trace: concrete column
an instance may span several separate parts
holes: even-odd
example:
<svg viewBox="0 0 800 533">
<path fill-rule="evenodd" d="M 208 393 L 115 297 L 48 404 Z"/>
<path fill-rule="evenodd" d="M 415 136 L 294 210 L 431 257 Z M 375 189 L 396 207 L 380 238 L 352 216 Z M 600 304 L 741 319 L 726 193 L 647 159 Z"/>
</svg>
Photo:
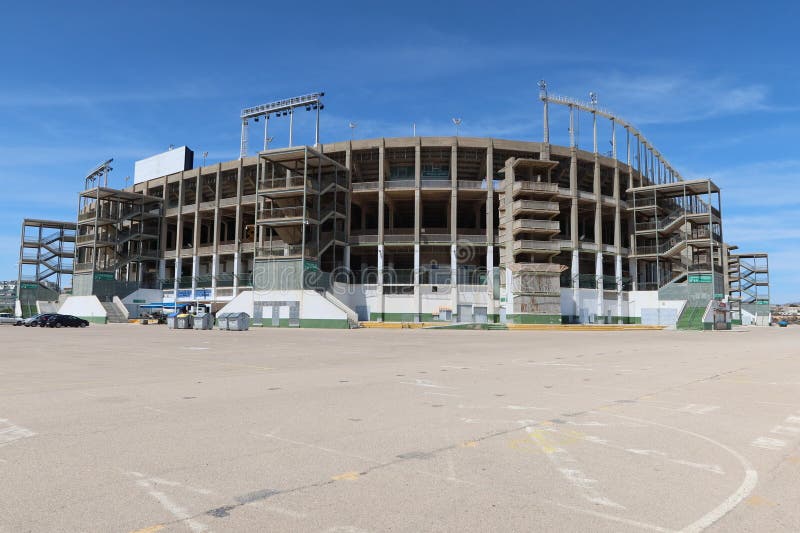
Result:
<svg viewBox="0 0 800 533">
<path fill-rule="evenodd" d="M 213 249 L 212 262 L 212 299 L 216 301 L 217 277 L 219 274 L 219 262 L 218 251 L 219 243 L 220 221 L 220 213 L 221 185 L 221 163 L 218 163 L 216 172 L 215 195 L 214 215 L 212 249 Z"/>
<path fill-rule="evenodd" d="M 384 305 L 384 295 L 383 276 L 385 253 L 384 245 L 385 233 L 384 221 L 385 213 L 385 193 L 384 189 L 385 185 L 385 143 L 382 139 L 379 149 L 379 167 L 378 210 L 378 267 L 377 302 L 378 309 L 376 311 L 383 321 Z"/>
<path fill-rule="evenodd" d="M 457 241 L 458 221 L 457 217 L 458 209 L 458 187 L 457 185 L 458 177 L 457 156 L 458 158 L 457 137 L 451 148 L 451 160 L 450 164 L 451 176 L 451 202 L 450 206 L 451 238 L 451 306 L 454 314 L 458 313 L 458 281 L 457 276 L 458 258 Z"/>
<path fill-rule="evenodd" d="M 597 246 L 595 272 L 596 280 L 596 309 L 595 313 L 598 317 L 603 315 L 604 286 L 603 275 L 603 250 L 602 227 L 602 186 L 598 147 L 597 118 L 597 113 L 593 111 L 593 158 L 594 162 L 593 175 L 593 190 L 595 194 L 595 211 L 594 240 Z"/>
<path fill-rule="evenodd" d="M 243 185 L 243 160 L 239 158 L 237 173 L 237 198 L 235 216 L 235 232 L 234 241 L 236 244 L 236 250 L 234 254 L 234 265 L 233 296 L 238 296 L 238 291 L 239 281 L 238 277 L 240 272 L 240 253 L 239 248 L 241 241 L 241 227 L 242 223 L 241 212 L 241 208 Z"/>
<path fill-rule="evenodd" d="M 212 255 L 211 274 L 212 278 L 211 293 L 211 297 L 212 301 L 216 301 L 217 278 L 219 271 L 219 257 L 217 253 L 213 253 Z"/>
<path fill-rule="evenodd" d="M 579 218 L 578 197 L 577 158 L 577 148 L 575 144 L 574 113 L 574 107 L 569 105 L 569 118 L 570 124 L 569 128 L 570 138 L 570 194 L 571 198 L 570 219 L 570 235 L 572 248 L 571 269 L 570 273 L 573 292 L 573 302 L 576 315 L 580 316 L 580 302 L 579 279 L 580 272 L 579 265 L 579 250 L 580 246 L 579 239 L 578 222 Z"/>
<path fill-rule="evenodd" d="M 199 214 L 200 198 L 202 190 L 202 177 L 201 170 L 198 170 L 195 185 L 195 202 L 193 236 L 193 258 L 192 281 L 192 297 L 195 297 L 195 292 L 197 288 L 197 278 L 199 275 L 199 248 L 201 231 L 200 233 L 200 218 Z"/>
<path fill-rule="evenodd" d="M 346 204 L 345 222 L 344 227 L 345 245 L 344 249 L 343 264 L 346 270 L 351 270 L 350 251 L 351 230 L 352 222 L 352 214 L 351 207 L 352 194 L 348 192 Z M 348 171 L 347 187 L 348 191 L 352 191 L 352 141 L 348 141 L 345 151 L 345 166 Z"/>
<path fill-rule="evenodd" d="M 415 148 L 414 178 L 415 182 L 414 193 L 414 271 L 413 275 L 414 289 L 414 307 L 417 315 L 422 322 L 422 298 L 420 284 L 420 270 L 421 266 L 420 259 L 421 212 L 421 140 L 417 137 Z"/>
<path fill-rule="evenodd" d="M 612 155 L 614 168 L 613 181 L 614 207 L 615 205 L 614 218 L 614 236 L 615 258 L 615 270 L 617 301 L 617 317 L 622 316 L 622 267 L 621 244 L 621 214 L 620 175 L 619 162 L 617 157 L 616 124 L 612 119 Z"/>
<path fill-rule="evenodd" d="M 493 281 L 494 277 L 493 273 L 494 265 L 493 257 L 494 245 L 494 200 L 493 180 L 494 176 L 493 167 L 493 141 L 489 140 L 487 148 L 486 163 L 486 180 L 487 184 L 486 209 L 486 239 L 487 243 L 486 258 L 487 280 L 487 314 L 492 315 L 497 314 L 493 290 Z"/>
<path fill-rule="evenodd" d="M 179 283 L 179 279 L 182 275 L 181 261 L 182 253 L 183 229 L 183 220 L 182 215 L 184 196 L 184 174 L 182 171 L 179 183 L 177 215 L 176 239 L 175 264 L 175 276 L 174 285 L 176 302 L 177 299 Z"/>
<path fill-rule="evenodd" d="M 384 245 L 379 243 L 378 248 L 377 266 L 378 270 L 378 278 L 376 287 L 377 307 L 375 311 L 378 315 L 379 321 L 383 321 L 384 307 L 383 284 L 384 256 Z"/>
<path fill-rule="evenodd" d="M 450 270 L 451 276 L 451 305 L 454 316 L 458 311 L 458 302 L 457 267 L 458 253 L 457 246 L 454 242 L 450 247 L 450 260 L 451 266 Z M 461 320 L 460 315 L 457 319 Z"/>
<path fill-rule="evenodd" d="M 199 256 L 195 254 L 192 258 L 192 297 L 195 297 L 195 292 L 197 288 L 197 278 L 199 274 Z"/>
</svg>

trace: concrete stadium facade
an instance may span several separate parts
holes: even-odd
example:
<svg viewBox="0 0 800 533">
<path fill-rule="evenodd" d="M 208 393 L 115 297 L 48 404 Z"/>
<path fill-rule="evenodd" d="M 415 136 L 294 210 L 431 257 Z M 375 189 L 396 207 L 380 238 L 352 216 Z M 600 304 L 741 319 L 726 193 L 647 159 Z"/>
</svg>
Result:
<svg viewBox="0 0 800 533">
<path fill-rule="evenodd" d="M 137 290 L 160 291 L 164 302 L 210 302 L 215 308 L 236 306 L 237 299 L 263 325 L 301 325 L 302 293 L 322 295 L 344 313 L 343 317 L 314 320 L 311 311 L 305 324 L 344 326 L 350 321 L 568 323 L 581 322 L 640 323 L 643 309 L 658 308 L 658 291 L 671 284 L 679 287 L 677 299 L 700 306 L 724 291 L 725 259 L 718 187 L 708 180 L 682 181 L 648 163 L 647 156 L 631 159 L 631 148 L 644 150 L 627 141 L 627 160 L 551 143 L 460 137 L 384 138 L 269 150 L 249 157 L 155 178 L 121 191 L 96 186 L 81 193 L 73 294 L 123 297 Z M 690 277 L 708 280 L 692 303 Z"/>
</svg>

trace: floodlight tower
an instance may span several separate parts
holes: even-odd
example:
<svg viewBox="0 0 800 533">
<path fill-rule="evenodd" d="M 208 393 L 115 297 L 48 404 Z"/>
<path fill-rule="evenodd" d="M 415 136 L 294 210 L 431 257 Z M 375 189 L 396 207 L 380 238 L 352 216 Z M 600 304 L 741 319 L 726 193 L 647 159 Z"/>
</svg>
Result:
<svg viewBox="0 0 800 533">
<path fill-rule="evenodd" d="M 88 190 L 90 182 L 93 184 L 98 178 L 103 177 L 103 186 L 108 187 L 108 173 L 114 169 L 109 165 L 113 162 L 113 158 L 100 164 L 87 174 L 85 178 L 85 189 Z"/>
<path fill-rule="evenodd" d="M 456 130 L 456 137 L 458 137 L 459 136 L 460 126 L 462 123 L 462 119 L 460 118 L 452 118 L 452 121 L 455 126 Z"/>
<path fill-rule="evenodd" d="M 248 150 L 248 134 L 249 118 L 257 122 L 261 116 L 265 119 L 264 137 L 265 150 L 272 139 L 268 137 L 268 122 L 270 117 L 289 116 L 290 120 L 289 129 L 289 146 L 293 146 L 293 114 L 296 109 L 302 107 L 307 111 L 316 111 L 315 135 L 315 146 L 319 146 L 320 112 L 324 107 L 321 100 L 325 92 L 318 92 L 277 101 L 249 108 L 243 109 L 240 115 L 242 126 L 240 149 L 240 158 L 246 157 Z"/>
</svg>

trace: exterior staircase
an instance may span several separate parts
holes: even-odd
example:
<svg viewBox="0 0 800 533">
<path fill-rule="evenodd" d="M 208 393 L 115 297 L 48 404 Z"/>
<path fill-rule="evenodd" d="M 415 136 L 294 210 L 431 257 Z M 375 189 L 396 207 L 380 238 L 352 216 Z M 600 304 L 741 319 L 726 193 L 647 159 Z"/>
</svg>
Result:
<svg viewBox="0 0 800 533">
<path fill-rule="evenodd" d="M 690 307 L 687 305 L 676 323 L 676 329 L 681 330 L 704 330 L 703 319 L 706 309 L 705 307 Z"/>
<path fill-rule="evenodd" d="M 128 319 L 124 316 L 113 302 L 101 302 L 102 307 L 106 310 L 107 316 L 107 323 L 127 323 Z"/>
</svg>

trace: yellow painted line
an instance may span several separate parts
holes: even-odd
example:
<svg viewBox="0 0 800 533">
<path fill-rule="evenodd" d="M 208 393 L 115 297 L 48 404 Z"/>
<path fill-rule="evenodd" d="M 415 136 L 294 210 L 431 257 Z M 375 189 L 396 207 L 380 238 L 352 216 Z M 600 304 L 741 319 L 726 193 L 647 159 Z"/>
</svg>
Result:
<svg viewBox="0 0 800 533">
<path fill-rule="evenodd" d="M 465 442 L 460 445 L 461 447 L 468 448 L 474 448 L 478 446 L 478 443 L 474 441 L 468 441 L 470 442 Z"/>
<path fill-rule="evenodd" d="M 360 476 L 359 472 L 352 471 L 350 472 L 346 472 L 332 477 L 333 480 L 338 481 L 342 480 L 353 481 L 357 480 Z"/>
<path fill-rule="evenodd" d="M 132 533 L 155 533 L 155 532 L 163 530 L 165 526 L 160 524 L 148 527 L 131 532 Z"/>
</svg>

